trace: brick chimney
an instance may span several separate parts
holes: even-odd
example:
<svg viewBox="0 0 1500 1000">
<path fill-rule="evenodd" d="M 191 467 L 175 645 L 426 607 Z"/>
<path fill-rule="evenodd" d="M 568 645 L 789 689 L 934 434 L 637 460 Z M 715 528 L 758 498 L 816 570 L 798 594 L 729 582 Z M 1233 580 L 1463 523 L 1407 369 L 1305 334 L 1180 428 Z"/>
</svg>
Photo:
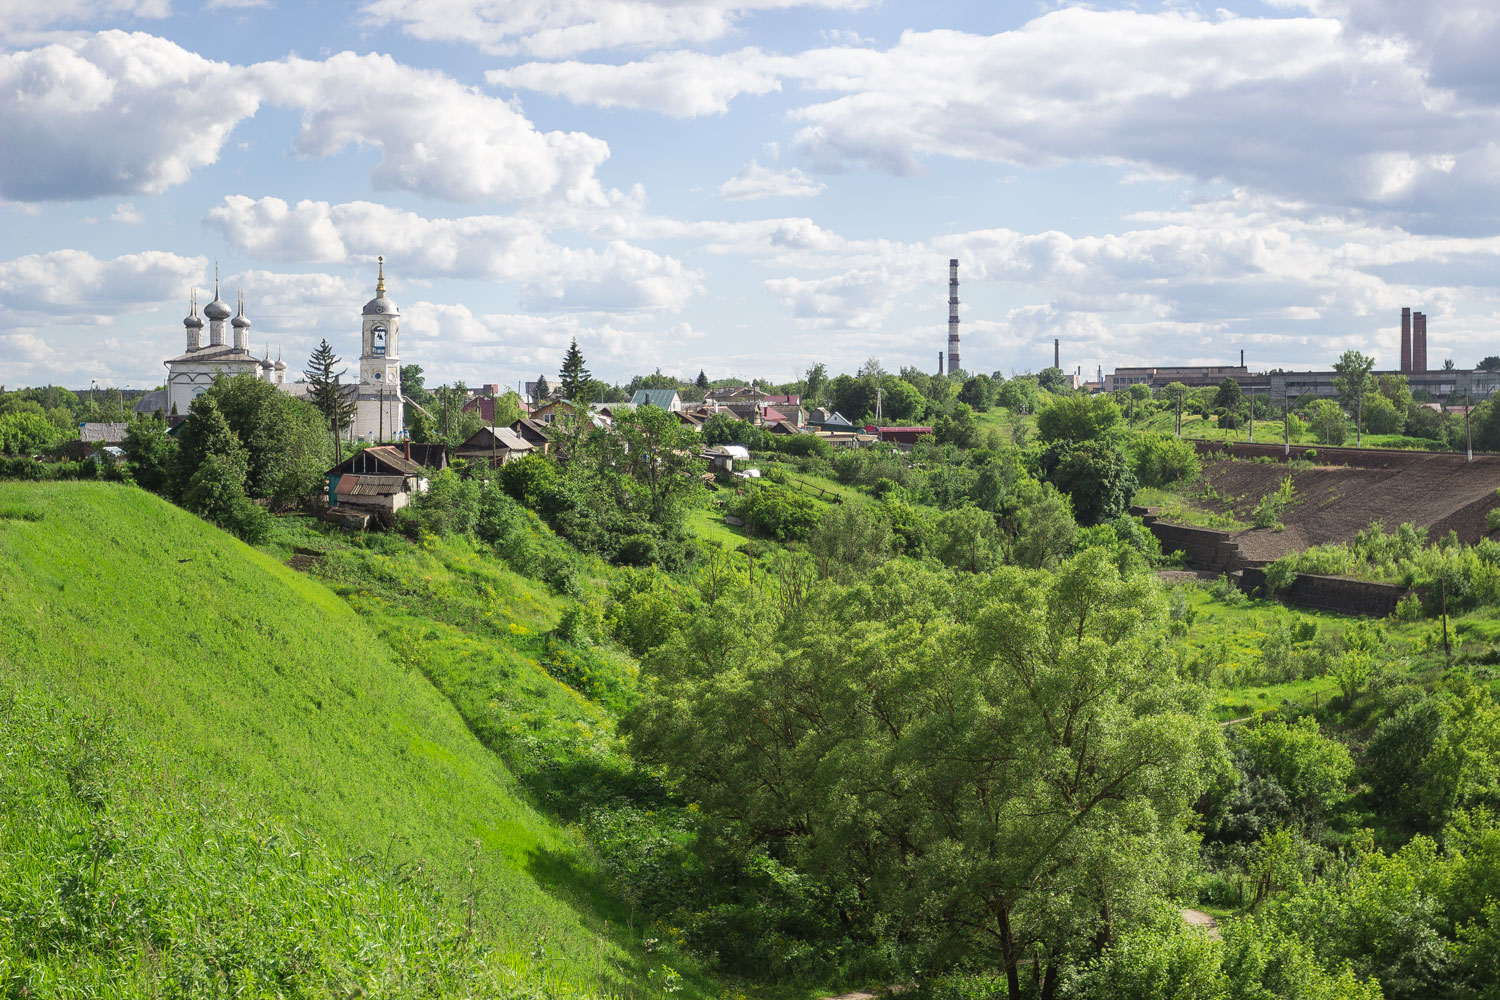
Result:
<svg viewBox="0 0 1500 1000">
<path fill-rule="evenodd" d="M 1402 307 L 1401 315 L 1400 372 L 1411 372 L 1413 359 L 1412 352 L 1412 324 L 1411 309 L 1407 307 Z"/>
<path fill-rule="evenodd" d="M 410 444 L 410 440 L 408 437 L 404 442 L 404 451 L 406 460 L 410 461 L 412 460 Z"/>
<path fill-rule="evenodd" d="M 1413 370 L 1420 372 L 1428 372 L 1427 349 L 1427 326 L 1425 313 L 1417 312 L 1413 314 L 1412 353 L 1412 362 Z"/>
</svg>

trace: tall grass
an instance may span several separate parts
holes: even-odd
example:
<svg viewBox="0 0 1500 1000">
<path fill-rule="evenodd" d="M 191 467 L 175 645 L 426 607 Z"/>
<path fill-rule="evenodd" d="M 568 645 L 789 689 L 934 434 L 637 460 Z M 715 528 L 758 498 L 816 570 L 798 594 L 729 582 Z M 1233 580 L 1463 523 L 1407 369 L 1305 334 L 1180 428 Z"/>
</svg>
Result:
<svg viewBox="0 0 1500 1000">
<path fill-rule="evenodd" d="M 209 789 L 211 809 L 246 816 L 249 828 L 306 831 L 328 848 L 328 870 L 365 855 L 420 866 L 433 885 L 431 926 L 474 919 L 495 962 L 515 970 L 515 980 L 557 993 L 604 991 L 654 996 L 638 934 L 592 885 L 590 853 L 579 837 L 536 807 L 511 770 L 470 731 L 491 700 L 509 699 L 509 724 L 524 736 L 607 713 L 551 678 L 540 661 L 509 678 L 479 665 L 489 637 L 510 633 L 510 625 L 543 631 L 564 605 L 561 599 L 513 574 L 486 575 L 478 561 L 457 559 L 432 582 L 410 575 L 425 564 L 371 550 L 349 557 L 350 579 L 336 580 L 350 599 L 137 488 L 101 483 L 0 484 L 0 675 L 21 701 L 51 710 L 113 716 L 116 739 L 161 782 L 160 795 Z M 447 664 L 452 691 L 466 694 L 452 703 L 422 673 L 432 663 Z M 149 853 L 115 855 L 141 879 L 153 879 Z M 383 596 L 407 592 L 420 604 L 405 610 Z M 41 842 L 62 851 L 66 841 L 56 826 Z M 361 597 L 354 578 L 367 573 L 378 585 Z M 72 961 L 81 969 L 110 964 L 79 954 Z M 565 703 L 575 708 L 552 721 L 553 709 Z M 513 645 L 494 655 L 526 657 Z"/>
</svg>

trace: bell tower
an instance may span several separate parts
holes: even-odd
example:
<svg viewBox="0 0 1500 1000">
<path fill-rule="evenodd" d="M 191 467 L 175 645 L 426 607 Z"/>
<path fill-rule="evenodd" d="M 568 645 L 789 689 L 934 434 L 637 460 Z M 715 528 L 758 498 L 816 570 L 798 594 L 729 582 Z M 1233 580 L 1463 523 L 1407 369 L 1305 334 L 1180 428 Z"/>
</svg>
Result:
<svg viewBox="0 0 1500 1000">
<path fill-rule="evenodd" d="M 403 432 L 404 408 L 400 383 L 399 338 L 400 315 L 397 305 L 386 296 L 382 257 L 377 258 L 379 269 L 375 297 L 364 306 L 362 313 L 362 347 L 360 359 L 360 380 L 355 427 L 356 434 L 369 440 L 391 440 Z"/>
<path fill-rule="evenodd" d="M 398 307 L 387 297 L 383 276 L 383 256 L 378 259 L 380 269 L 376 290 L 376 297 L 364 306 L 362 318 L 362 348 L 360 360 L 360 382 L 365 385 L 379 386 L 383 383 L 388 391 L 399 391 L 399 331 L 400 319 Z"/>
</svg>

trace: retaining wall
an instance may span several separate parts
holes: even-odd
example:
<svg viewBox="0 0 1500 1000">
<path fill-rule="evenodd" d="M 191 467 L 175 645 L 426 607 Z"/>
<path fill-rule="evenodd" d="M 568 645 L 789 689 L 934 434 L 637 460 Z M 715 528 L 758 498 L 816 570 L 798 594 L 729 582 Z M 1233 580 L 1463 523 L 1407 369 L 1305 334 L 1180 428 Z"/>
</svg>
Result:
<svg viewBox="0 0 1500 1000">
<path fill-rule="evenodd" d="M 1386 617 L 1394 612 L 1398 601 L 1411 591 L 1399 586 L 1336 576 L 1300 574 L 1290 589 L 1278 596 L 1288 604 L 1316 610 L 1381 617 Z M 1245 567 L 1240 578 L 1241 589 L 1250 592 L 1265 586 L 1265 573 L 1262 567 Z"/>
<path fill-rule="evenodd" d="M 1310 460 L 1323 465 L 1340 465 L 1356 468 L 1383 469 L 1402 469 L 1430 463 L 1451 464 L 1456 467 L 1468 464 L 1465 453 L 1403 450 L 1367 449 L 1300 444 L 1291 445 L 1288 457 L 1283 443 L 1238 442 L 1230 443 L 1205 439 L 1193 439 L 1192 443 L 1200 455 L 1218 455 L 1244 459 L 1263 458 L 1300 460 L 1307 458 L 1309 452 L 1315 453 Z M 1500 454 L 1476 454 L 1472 465 L 1491 467 L 1500 473 Z"/>
<path fill-rule="evenodd" d="M 1232 573 L 1241 568 L 1243 563 L 1238 547 L 1227 532 L 1218 530 L 1166 523 L 1158 520 L 1158 516 L 1145 508 L 1134 508 L 1132 512 L 1141 516 L 1143 522 L 1157 539 L 1164 553 L 1181 552 L 1188 563 L 1195 567 L 1221 573 Z"/>
</svg>

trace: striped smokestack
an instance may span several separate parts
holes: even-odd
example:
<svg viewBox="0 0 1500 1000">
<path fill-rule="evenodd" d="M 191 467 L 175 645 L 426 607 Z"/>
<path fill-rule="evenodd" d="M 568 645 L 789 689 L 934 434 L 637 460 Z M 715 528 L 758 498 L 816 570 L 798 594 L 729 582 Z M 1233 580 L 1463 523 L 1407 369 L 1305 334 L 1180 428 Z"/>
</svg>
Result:
<svg viewBox="0 0 1500 1000">
<path fill-rule="evenodd" d="M 948 342 L 948 374 L 952 374 L 960 369 L 959 338 L 958 260 L 950 259 Z"/>
<path fill-rule="evenodd" d="M 1400 372 L 1411 372 L 1413 363 L 1412 344 L 1412 324 L 1411 309 L 1407 307 L 1402 307 L 1401 315 Z"/>
</svg>

